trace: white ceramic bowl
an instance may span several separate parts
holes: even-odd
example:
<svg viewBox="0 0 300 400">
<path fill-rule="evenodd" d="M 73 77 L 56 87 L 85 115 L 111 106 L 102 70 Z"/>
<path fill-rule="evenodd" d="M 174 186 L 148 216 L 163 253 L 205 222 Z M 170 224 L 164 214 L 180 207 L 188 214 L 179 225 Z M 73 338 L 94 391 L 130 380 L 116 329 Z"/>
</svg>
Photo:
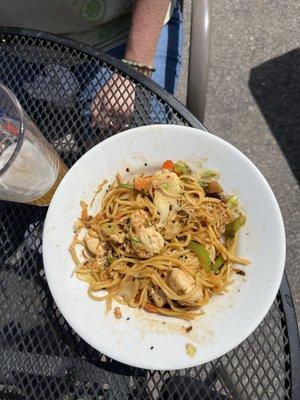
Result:
<svg viewBox="0 0 300 400">
<path fill-rule="evenodd" d="M 44 229 L 43 246 L 44 263 L 47 280 L 56 304 L 69 324 L 82 338 L 97 350 L 121 362 L 134 366 L 152 369 L 177 369 L 195 366 L 219 357 L 241 343 L 261 322 L 272 305 L 282 278 L 285 259 L 285 236 L 282 218 L 276 199 L 264 177 L 251 161 L 237 149 L 223 140 L 209 133 L 182 126 L 158 125 L 142 127 L 126 131 L 103 141 L 85 154 L 67 173 L 56 192 L 49 208 Z M 80 200 L 90 201 L 100 181 L 106 178 L 111 182 L 117 172 L 125 173 L 126 166 L 135 174 L 147 170 L 154 170 L 166 159 L 185 160 L 195 169 L 199 168 L 199 163 L 204 161 L 204 166 L 221 171 L 221 183 L 227 193 L 236 193 L 247 215 L 247 222 L 240 236 L 239 254 L 251 260 L 251 265 L 245 268 L 246 277 L 234 274 L 234 281 L 228 294 L 213 297 L 204 309 L 205 314 L 192 322 L 193 329 L 188 333 L 184 330 L 189 324 L 181 320 L 153 315 L 143 311 L 121 306 L 123 317 L 119 320 L 115 319 L 112 312 L 105 317 L 105 303 L 91 300 L 86 293 L 87 285 L 72 275 L 73 265 L 68 249 L 73 234 L 72 225 L 80 214 Z M 185 347 L 187 343 L 193 344 L 198 349 L 193 359 L 187 355 Z"/>
</svg>

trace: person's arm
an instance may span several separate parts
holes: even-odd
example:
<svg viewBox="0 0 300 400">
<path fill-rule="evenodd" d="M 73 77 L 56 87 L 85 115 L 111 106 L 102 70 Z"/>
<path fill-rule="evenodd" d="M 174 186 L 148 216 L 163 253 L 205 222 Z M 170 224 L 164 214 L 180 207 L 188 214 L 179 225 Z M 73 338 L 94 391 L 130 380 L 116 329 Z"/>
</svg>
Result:
<svg viewBox="0 0 300 400">
<path fill-rule="evenodd" d="M 133 12 L 131 26 L 125 56 L 127 60 L 143 64 L 148 66 L 152 66 L 156 50 L 158 40 L 166 15 L 170 0 L 136 0 L 135 6 Z M 111 130 L 119 130 L 125 120 L 129 119 L 134 110 L 135 90 L 135 86 L 132 81 L 115 73 L 102 88 L 98 92 L 92 103 L 91 108 L 93 119 L 92 126 L 95 127 L 109 128 Z M 141 71 L 149 76 L 149 70 L 145 69 Z"/>
<path fill-rule="evenodd" d="M 129 60 L 142 63 L 150 66 L 153 62 L 156 50 L 158 40 L 166 15 L 171 0 L 137 0 L 133 11 L 130 31 L 126 49 L 125 58 Z"/>
</svg>

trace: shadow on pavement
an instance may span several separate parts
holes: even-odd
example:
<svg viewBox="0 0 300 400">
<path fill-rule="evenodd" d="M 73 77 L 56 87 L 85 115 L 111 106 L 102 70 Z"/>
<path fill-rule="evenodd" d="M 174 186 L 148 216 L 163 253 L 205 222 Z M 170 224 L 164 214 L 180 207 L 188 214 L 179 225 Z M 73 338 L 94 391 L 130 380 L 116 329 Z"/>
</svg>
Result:
<svg viewBox="0 0 300 400">
<path fill-rule="evenodd" d="M 251 92 L 267 123 L 271 131 L 278 143 L 288 162 L 290 167 L 299 183 L 300 180 L 300 79 L 300 48 L 291 51 L 279 57 L 270 60 L 252 69 L 251 70 L 248 84 Z"/>
</svg>

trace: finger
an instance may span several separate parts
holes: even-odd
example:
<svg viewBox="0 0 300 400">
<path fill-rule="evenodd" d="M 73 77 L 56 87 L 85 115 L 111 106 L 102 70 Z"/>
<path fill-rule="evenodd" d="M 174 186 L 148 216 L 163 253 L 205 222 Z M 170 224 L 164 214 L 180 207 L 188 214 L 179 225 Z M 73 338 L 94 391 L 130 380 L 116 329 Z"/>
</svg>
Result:
<svg viewBox="0 0 300 400">
<path fill-rule="evenodd" d="M 109 123 L 109 108 L 110 108 L 109 104 L 104 105 L 100 100 L 99 98 L 95 98 L 91 106 L 91 111 L 93 122 L 93 126 L 100 126 L 105 125 Z"/>
</svg>

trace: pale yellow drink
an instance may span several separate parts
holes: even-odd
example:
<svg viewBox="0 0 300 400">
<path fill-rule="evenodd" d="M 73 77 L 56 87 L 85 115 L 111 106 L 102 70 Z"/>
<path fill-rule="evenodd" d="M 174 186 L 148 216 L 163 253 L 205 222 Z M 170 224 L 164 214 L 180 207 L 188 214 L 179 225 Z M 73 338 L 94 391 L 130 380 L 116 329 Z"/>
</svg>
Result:
<svg viewBox="0 0 300 400">
<path fill-rule="evenodd" d="M 60 160 L 53 161 L 49 156 L 42 154 L 40 150 L 25 137 L 18 155 L 8 170 L 0 176 L 0 188 L 1 198 L 5 200 L 5 193 L 14 193 L 14 201 L 39 205 L 48 205 L 58 185 L 67 171 L 65 164 Z M 11 144 L 8 148 L 4 150 L 0 156 L 0 170 L 10 158 L 15 149 L 16 144 Z"/>
</svg>

